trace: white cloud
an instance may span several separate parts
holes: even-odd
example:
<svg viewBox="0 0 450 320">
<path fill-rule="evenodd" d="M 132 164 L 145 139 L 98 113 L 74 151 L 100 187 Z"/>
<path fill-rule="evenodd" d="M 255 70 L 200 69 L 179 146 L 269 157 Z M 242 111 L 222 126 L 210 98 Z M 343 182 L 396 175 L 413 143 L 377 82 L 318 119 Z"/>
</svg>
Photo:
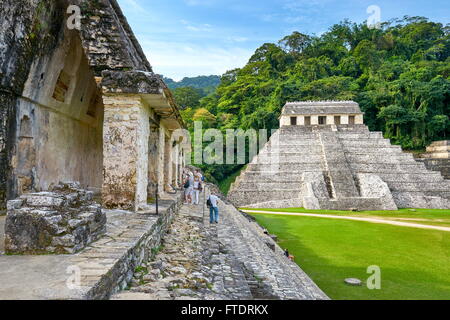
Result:
<svg viewBox="0 0 450 320">
<path fill-rule="evenodd" d="M 189 6 L 210 6 L 216 4 L 217 1 L 215 0 L 184 0 L 185 3 Z"/>
<path fill-rule="evenodd" d="M 130 6 L 133 10 L 143 13 L 144 11 L 146 14 L 147 10 L 142 7 L 137 0 L 124 0 L 126 4 Z"/>
<path fill-rule="evenodd" d="M 238 47 L 224 48 L 210 46 L 206 47 L 184 43 L 155 42 L 149 41 L 143 44 L 144 50 L 155 72 L 179 81 L 184 77 L 215 74 L 220 75 L 231 69 L 242 67 L 246 64 L 253 53 L 253 50 L 246 49 Z"/>
</svg>

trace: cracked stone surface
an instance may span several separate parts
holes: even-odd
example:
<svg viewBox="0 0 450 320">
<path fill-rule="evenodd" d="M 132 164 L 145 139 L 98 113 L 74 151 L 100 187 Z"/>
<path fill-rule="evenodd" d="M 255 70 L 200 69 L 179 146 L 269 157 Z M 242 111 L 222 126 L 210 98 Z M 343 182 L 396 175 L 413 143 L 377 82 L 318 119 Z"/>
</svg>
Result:
<svg viewBox="0 0 450 320">
<path fill-rule="evenodd" d="M 209 210 L 205 209 L 205 217 L 203 217 L 203 206 L 183 205 L 164 239 L 163 244 L 154 260 L 138 268 L 128 289 L 112 297 L 115 300 L 239 300 L 262 299 L 329 299 L 297 265 L 286 259 L 281 248 L 267 245 L 272 241 L 256 223 L 249 220 L 232 206 L 220 202 L 220 224 L 209 225 Z"/>
</svg>

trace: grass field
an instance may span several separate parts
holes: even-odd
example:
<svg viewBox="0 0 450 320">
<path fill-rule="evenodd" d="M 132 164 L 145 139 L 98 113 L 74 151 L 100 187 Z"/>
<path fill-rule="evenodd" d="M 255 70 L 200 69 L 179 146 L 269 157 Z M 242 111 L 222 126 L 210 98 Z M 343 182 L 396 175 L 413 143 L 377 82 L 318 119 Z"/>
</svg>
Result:
<svg viewBox="0 0 450 320">
<path fill-rule="evenodd" d="M 257 210 L 277 212 L 301 213 L 327 214 L 332 215 L 371 218 L 379 218 L 389 220 L 408 222 L 422 224 L 450 227 L 450 210 L 446 209 L 401 209 L 397 211 L 367 211 L 355 212 L 347 211 L 325 210 L 309 210 L 302 208 L 289 208 L 285 209 L 248 209 L 251 210 Z"/>
<path fill-rule="evenodd" d="M 265 214 L 253 214 L 258 222 L 279 237 L 279 243 L 282 248 L 287 248 L 296 257 L 296 261 L 307 274 L 333 299 L 450 299 L 450 232 L 427 230 L 355 221 Z M 360 287 L 351 287 L 344 283 L 344 278 L 355 277 L 365 281 L 370 276 L 366 271 L 371 264 L 381 267 L 381 290 L 370 290 L 364 285 Z"/>
</svg>

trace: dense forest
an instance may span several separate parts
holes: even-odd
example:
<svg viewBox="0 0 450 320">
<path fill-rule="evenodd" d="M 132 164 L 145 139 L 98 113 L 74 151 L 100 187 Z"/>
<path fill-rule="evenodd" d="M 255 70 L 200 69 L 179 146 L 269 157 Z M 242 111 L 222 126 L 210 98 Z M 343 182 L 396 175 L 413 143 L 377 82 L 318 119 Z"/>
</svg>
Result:
<svg viewBox="0 0 450 320">
<path fill-rule="evenodd" d="M 221 130 L 242 128 L 269 129 L 278 127 L 278 118 L 285 101 L 318 100 L 353 100 L 359 103 L 365 114 L 365 121 L 371 130 L 381 131 L 396 144 L 410 150 L 420 150 L 432 141 L 448 138 L 450 134 L 450 25 L 445 26 L 422 17 L 406 17 L 383 23 L 381 29 L 369 29 L 365 23 L 358 24 L 345 21 L 333 26 L 321 36 L 313 36 L 295 32 L 276 43 L 266 43 L 256 50 L 246 66 L 225 73 L 221 78 L 220 84 L 214 92 L 206 96 L 199 91 L 194 95 L 195 88 L 184 88 L 176 93 L 176 98 L 183 107 L 183 116 L 191 130 L 194 120 L 204 121 L 204 127 L 213 127 Z M 222 181 L 234 173 L 240 166 L 215 165 L 204 168 L 210 177 Z"/>
</svg>

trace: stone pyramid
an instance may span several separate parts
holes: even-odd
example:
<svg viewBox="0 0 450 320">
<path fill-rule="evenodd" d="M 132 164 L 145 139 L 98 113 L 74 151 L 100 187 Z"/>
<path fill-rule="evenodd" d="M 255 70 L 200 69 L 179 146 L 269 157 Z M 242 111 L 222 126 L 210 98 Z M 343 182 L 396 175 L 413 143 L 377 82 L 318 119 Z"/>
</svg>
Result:
<svg viewBox="0 0 450 320">
<path fill-rule="evenodd" d="M 436 141 L 426 148 L 426 153 L 421 155 L 421 158 L 417 159 L 416 160 L 424 163 L 427 168 L 434 171 L 439 171 L 443 175 L 445 179 L 450 179 L 450 140 L 446 140 L 442 141 Z"/>
<path fill-rule="evenodd" d="M 232 185 L 228 198 L 237 206 L 255 208 L 272 208 L 303 207 L 307 209 L 350 210 L 395 210 L 399 208 L 450 208 L 450 181 L 444 179 L 440 173 L 426 169 L 423 163 L 416 162 L 411 154 L 402 152 L 401 147 L 393 145 L 379 132 L 371 132 L 363 122 L 363 115 L 357 103 L 349 101 L 302 102 L 286 103 L 280 119 L 280 128 Z"/>
</svg>

